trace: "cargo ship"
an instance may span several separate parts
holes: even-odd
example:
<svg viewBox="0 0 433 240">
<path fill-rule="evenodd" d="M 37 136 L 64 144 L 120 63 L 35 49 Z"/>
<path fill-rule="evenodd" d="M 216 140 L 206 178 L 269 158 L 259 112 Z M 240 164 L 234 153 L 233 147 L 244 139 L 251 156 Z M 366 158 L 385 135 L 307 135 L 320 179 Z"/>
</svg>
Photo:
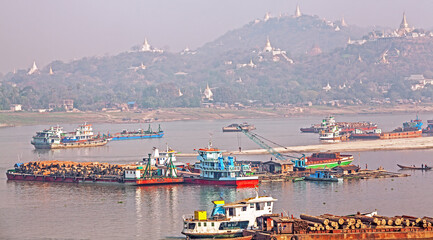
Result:
<svg viewBox="0 0 433 240">
<path fill-rule="evenodd" d="M 400 216 L 390 217 L 374 215 L 370 216 L 358 214 L 347 216 L 338 216 L 330 214 L 326 214 L 318 216 L 314 216 L 303 214 L 298 218 L 280 216 L 276 214 L 268 214 L 257 217 L 258 226 L 258 230 L 244 230 L 242 235 L 251 237 L 256 240 L 306 240 L 329 239 L 335 240 L 352 239 L 381 239 L 394 240 L 401 239 L 433 239 L 433 218 L 427 217 L 419 218 L 411 216 Z"/>
<path fill-rule="evenodd" d="M 387 139 L 406 138 L 421 137 L 423 132 L 422 129 L 423 122 L 417 117 L 415 120 L 410 120 L 412 121 L 403 123 L 403 127 L 400 127 L 396 129 L 391 132 L 383 132 L 379 129 L 372 130 L 374 131 L 372 132 L 367 132 L 359 130 L 357 130 L 349 136 L 351 137 L 349 138 L 356 139 Z"/>
<path fill-rule="evenodd" d="M 236 123 L 228 125 L 228 126 L 222 128 L 223 132 L 241 132 L 242 130 L 247 131 L 255 130 L 256 129 L 254 125 L 249 124 L 245 122 L 241 124 L 236 124 Z M 240 127 L 241 129 L 238 128 Z"/>
<path fill-rule="evenodd" d="M 256 218 L 265 214 L 272 214 L 274 202 L 278 200 L 268 196 L 258 196 L 249 198 L 226 204 L 224 200 L 219 200 L 213 201 L 214 206 L 211 215 L 207 217 L 207 211 L 195 211 L 193 215 L 186 215 L 182 216 L 183 220 L 183 229 L 181 233 L 187 236 L 187 239 L 192 238 L 205 238 L 209 239 L 222 238 L 228 238 L 239 237 L 243 235 L 243 230 L 257 227 Z"/>
<path fill-rule="evenodd" d="M 335 126 L 329 126 L 329 127 L 325 129 L 320 131 L 319 139 L 325 141 L 339 141 L 346 140 L 348 139 L 348 135 L 341 132 L 341 131 L 337 125 L 333 125 Z"/>
<path fill-rule="evenodd" d="M 145 131 L 141 129 L 136 130 L 138 131 L 133 131 L 123 130 L 122 132 L 113 134 L 114 135 L 109 135 L 109 137 L 112 141 L 121 140 L 145 139 L 150 138 L 162 138 L 164 134 L 164 131 L 162 130 L 160 124 L 158 127 L 158 131 L 152 131 L 150 124 L 148 130 Z"/>
<path fill-rule="evenodd" d="M 63 131 L 63 128 L 59 127 L 51 127 L 42 131 L 38 132 L 33 137 L 31 143 L 37 149 L 55 149 L 68 148 L 89 147 L 93 147 L 106 145 L 110 139 L 107 136 L 98 134 L 99 135 L 94 135 L 93 130 L 91 124 L 85 124 L 81 125 L 73 132 L 68 133 Z"/>
<path fill-rule="evenodd" d="M 330 127 L 334 126 L 338 126 L 339 129 L 342 134 L 345 133 L 349 133 L 355 131 L 355 129 L 359 129 L 365 131 L 370 131 L 377 128 L 377 124 L 369 122 L 336 122 L 334 117 L 333 116 L 329 116 L 322 120 L 323 121 L 319 124 L 312 124 L 311 127 L 303 128 L 300 129 L 301 132 L 314 133 L 319 133 L 324 130 L 325 130 Z"/>
<path fill-rule="evenodd" d="M 177 170 L 171 160 L 171 154 L 167 164 L 163 167 L 156 167 L 151 165 L 151 161 L 148 161 L 147 164 L 136 164 L 126 165 L 91 162 L 81 162 L 59 161 L 55 160 L 49 161 L 36 161 L 25 163 L 16 163 L 13 169 L 6 170 L 7 180 L 16 181 L 58 182 L 67 183 L 103 183 L 127 185 L 139 186 L 148 185 L 173 184 L 183 183 L 183 178 L 177 176 Z"/>
<path fill-rule="evenodd" d="M 241 187 L 254 187 L 258 185 L 259 181 L 257 176 L 251 176 L 251 167 L 248 165 L 236 164 L 235 158 L 233 156 L 223 157 L 223 151 L 212 147 L 211 143 L 209 143 L 208 147 L 196 150 L 198 154 L 197 158 L 201 163 L 197 166 L 200 170 L 200 176 L 193 176 L 184 178 L 185 183 L 209 185 L 221 185 Z"/>
</svg>

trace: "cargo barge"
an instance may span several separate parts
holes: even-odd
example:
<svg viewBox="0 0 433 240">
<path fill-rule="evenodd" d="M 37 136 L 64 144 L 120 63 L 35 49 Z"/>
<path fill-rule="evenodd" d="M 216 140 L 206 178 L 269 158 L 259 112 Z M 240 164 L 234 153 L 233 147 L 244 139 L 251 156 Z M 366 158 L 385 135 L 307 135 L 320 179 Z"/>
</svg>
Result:
<svg viewBox="0 0 433 240">
<path fill-rule="evenodd" d="M 370 131 L 355 130 L 355 132 L 350 135 L 350 138 L 355 139 L 387 139 L 408 138 L 421 137 L 423 132 L 422 129 L 422 121 L 418 117 L 414 120 L 407 122 L 403 123 L 403 127 L 404 128 L 400 127 L 391 132 L 383 132 L 379 129 L 377 129 Z"/>
<path fill-rule="evenodd" d="M 255 130 L 257 128 L 253 125 L 249 124 L 245 122 L 241 124 L 236 124 L 236 123 L 228 125 L 228 126 L 222 128 L 222 131 L 225 132 L 236 132 L 247 131 Z M 239 129 L 240 128 L 242 129 Z"/>
<path fill-rule="evenodd" d="M 303 128 L 300 129 L 301 132 L 312 133 L 319 133 L 324 130 L 328 128 L 333 126 L 337 126 L 342 134 L 346 133 L 350 133 L 354 131 L 356 130 L 354 129 L 360 129 L 364 131 L 369 131 L 373 130 L 377 128 L 377 124 L 369 122 L 336 122 L 334 117 L 333 116 L 329 116 L 322 120 L 323 121 L 319 124 L 312 124 L 311 127 Z"/>
<path fill-rule="evenodd" d="M 6 174 L 8 180 L 15 181 L 57 182 L 70 183 L 102 183 L 141 186 L 146 185 L 177 184 L 185 182 L 183 177 L 179 177 L 176 169 L 170 157 L 166 165 L 157 167 L 152 165 L 152 160 L 148 159 L 147 163 L 126 165 L 91 162 L 81 162 L 59 161 L 55 160 L 49 161 L 36 161 L 25 163 L 16 163 L 14 169 L 7 170 Z"/>
<path fill-rule="evenodd" d="M 351 216 L 337 216 L 329 214 L 325 214 L 320 216 L 313 216 L 301 214 L 300 218 L 284 217 L 273 214 L 269 214 L 258 217 L 257 222 L 259 223 L 258 230 L 243 230 L 243 236 L 251 236 L 255 240 L 316 240 L 371 239 L 433 239 L 433 218 L 428 217 L 418 218 L 410 216 L 403 216 L 387 217 L 375 215 L 369 216 L 359 214 Z"/>
<path fill-rule="evenodd" d="M 236 164 L 235 158 L 233 156 L 223 157 L 223 151 L 212 147 L 210 142 L 208 147 L 197 150 L 198 154 L 197 159 L 201 162 L 197 166 L 200 170 L 200 176 L 193 176 L 184 178 L 185 183 L 207 185 L 220 185 L 242 187 L 256 187 L 259 182 L 258 176 L 251 176 L 251 167 L 248 165 Z"/>
<path fill-rule="evenodd" d="M 160 125 L 159 124 L 158 131 L 152 131 L 150 124 L 148 130 L 144 131 L 145 130 L 140 129 L 136 131 L 131 131 L 123 130 L 122 132 L 113 134 L 114 135 L 109 135 L 109 137 L 112 141 L 123 140 L 145 139 L 152 138 L 162 138 L 164 135 L 164 131 L 162 130 Z"/>
<path fill-rule="evenodd" d="M 311 156 L 307 157 L 306 156 L 305 165 L 307 169 L 312 168 L 312 169 L 317 168 L 332 168 L 337 166 L 341 166 L 348 165 L 352 162 L 354 161 L 354 159 L 353 155 L 345 154 L 340 154 L 340 152 L 331 152 L 327 153 L 323 152 L 318 152 L 320 153 L 313 153 Z"/>
</svg>

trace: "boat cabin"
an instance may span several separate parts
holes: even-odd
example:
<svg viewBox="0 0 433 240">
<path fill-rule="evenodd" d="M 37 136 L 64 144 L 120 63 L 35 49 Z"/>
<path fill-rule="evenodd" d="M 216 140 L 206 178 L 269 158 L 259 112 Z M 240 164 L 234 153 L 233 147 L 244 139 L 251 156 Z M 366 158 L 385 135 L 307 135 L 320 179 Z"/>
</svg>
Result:
<svg viewBox="0 0 433 240">
<path fill-rule="evenodd" d="M 332 168 L 332 169 L 335 173 L 340 174 L 350 174 L 359 172 L 360 168 L 360 167 L 354 165 L 350 165 L 340 166 L 342 165 Z"/>
<path fill-rule="evenodd" d="M 271 161 L 264 162 L 262 168 L 263 171 L 271 173 L 280 173 L 284 174 L 285 173 L 291 172 L 294 170 L 294 166 L 293 162 L 289 161 L 275 160 L 269 160 Z"/>
</svg>

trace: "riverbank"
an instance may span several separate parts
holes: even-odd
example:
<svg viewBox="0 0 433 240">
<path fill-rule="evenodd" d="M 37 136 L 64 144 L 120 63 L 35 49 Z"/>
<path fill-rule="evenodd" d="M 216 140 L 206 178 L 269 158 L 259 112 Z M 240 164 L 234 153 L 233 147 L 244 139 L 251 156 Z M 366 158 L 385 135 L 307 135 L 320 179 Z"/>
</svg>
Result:
<svg viewBox="0 0 433 240">
<path fill-rule="evenodd" d="M 342 106 L 338 107 L 326 106 L 298 107 L 249 108 L 239 110 L 235 109 L 194 108 L 172 108 L 148 110 L 142 110 L 134 112 L 46 112 L 42 113 L 36 112 L 0 112 L 0 123 L 9 126 L 35 125 L 40 124 L 51 125 L 56 124 L 79 123 L 87 122 L 94 123 L 137 123 L 156 122 L 179 121 L 197 120 L 230 119 L 279 118 L 287 117 L 308 116 L 314 115 L 319 116 L 351 114 L 353 115 L 360 114 L 381 114 L 404 113 L 433 113 L 433 105 L 401 105 L 387 106 L 383 105 L 379 106 L 364 105 L 360 106 Z"/>
<path fill-rule="evenodd" d="M 350 152 L 373 151 L 407 150 L 428 149 L 433 149 L 433 136 L 428 137 L 410 138 L 394 139 L 351 141 L 332 143 L 327 143 L 314 145 L 292 146 L 284 148 L 283 147 L 273 148 L 280 153 L 301 153 L 324 152 Z M 226 152 L 227 155 L 233 154 L 234 155 L 265 155 L 270 154 L 264 149 L 253 149 L 247 150 Z M 177 155 L 180 157 L 186 157 L 197 156 L 193 153 L 185 153 Z"/>
</svg>

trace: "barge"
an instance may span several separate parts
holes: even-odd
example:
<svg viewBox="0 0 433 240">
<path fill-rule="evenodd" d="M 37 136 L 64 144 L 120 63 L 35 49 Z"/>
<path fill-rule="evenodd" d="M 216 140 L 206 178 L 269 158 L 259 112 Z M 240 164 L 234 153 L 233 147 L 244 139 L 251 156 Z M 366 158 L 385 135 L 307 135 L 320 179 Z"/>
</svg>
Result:
<svg viewBox="0 0 433 240">
<path fill-rule="evenodd" d="M 423 132 L 422 127 L 423 124 L 421 120 L 417 118 L 408 122 L 403 123 L 403 127 L 399 127 L 391 132 L 382 132 L 379 128 L 372 131 L 363 131 L 359 129 L 355 130 L 355 132 L 350 135 L 350 138 L 355 139 L 387 139 L 408 138 L 421 137 Z"/>
<path fill-rule="evenodd" d="M 112 136 L 109 136 L 112 141 L 123 140 L 145 139 L 152 138 L 162 138 L 164 135 L 164 131 L 162 130 L 160 125 L 159 124 L 158 131 L 152 131 L 150 124 L 148 130 L 145 131 L 141 129 L 136 130 L 138 131 L 133 131 L 123 130 L 122 132 L 113 134 Z"/>
<path fill-rule="evenodd" d="M 184 183 L 184 178 L 177 175 L 177 171 L 170 157 L 166 165 L 158 167 L 151 165 L 152 161 L 148 159 L 147 164 L 134 164 L 126 165 L 91 162 L 82 162 L 60 161 L 55 160 L 49 161 L 36 161 L 25 163 L 19 163 L 15 164 L 15 168 L 7 170 L 6 174 L 8 180 L 15 181 L 57 182 L 70 183 L 102 183 L 128 185 L 138 186 L 147 185 L 174 184 Z"/>
<path fill-rule="evenodd" d="M 346 133 L 350 133 L 354 131 L 356 130 L 354 129 L 360 129 L 364 131 L 369 131 L 373 130 L 377 128 L 377 124 L 369 122 L 336 122 L 334 117 L 333 116 L 329 116 L 322 120 L 323 121 L 319 124 L 312 124 L 311 127 L 303 128 L 300 129 L 301 132 L 310 133 L 319 133 L 324 130 L 328 128 L 333 126 L 337 126 L 342 134 Z"/>
<path fill-rule="evenodd" d="M 316 216 L 301 214 L 300 218 L 284 217 L 273 214 L 258 217 L 257 222 L 259 223 L 258 230 L 244 230 L 243 236 L 251 236 L 255 240 L 319 240 L 376 239 L 386 239 L 390 240 L 397 239 L 433 239 L 433 218 L 428 217 L 418 218 L 410 216 L 404 216 L 387 217 L 375 215 L 369 216 L 357 214 L 352 216 L 338 216 L 327 214 Z"/>
<path fill-rule="evenodd" d="M 257 128 L 253 125 L 249 124 L 245 122 L 241 124 L 236 124 L 236 123 L 228 125 L 228 126 L 222 128 L 222 131 L 225 132 L 236 132 L 247 131 L 255 130 Z M 240 128 L 242 129 L 239 129 Z"/>
</svg>

